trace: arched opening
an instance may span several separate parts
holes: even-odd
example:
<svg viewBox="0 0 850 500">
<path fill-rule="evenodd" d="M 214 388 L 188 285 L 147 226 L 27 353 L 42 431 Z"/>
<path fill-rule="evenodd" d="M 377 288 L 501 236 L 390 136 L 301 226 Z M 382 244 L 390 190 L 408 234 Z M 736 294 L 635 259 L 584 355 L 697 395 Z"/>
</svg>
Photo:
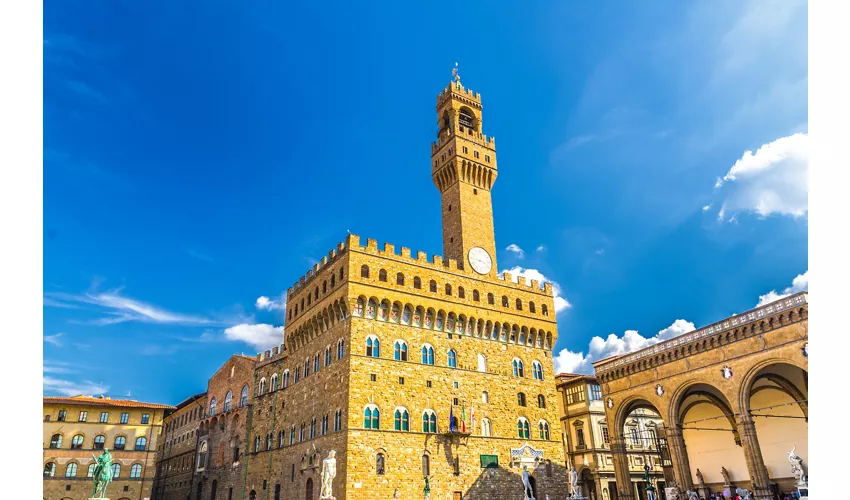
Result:
<svg viewBox="0 0 850 500">
<path fill-rule="evenodd" d="M 614 439 L 620 442 L 625 452 L 622 456 L 614 456 L 615 461 L 620 461 L 616 484 L 608 482 L 610 498 L 622 498 L 630 496 L 638 500 L 647 500 L 647 486 L 652 486 L 658 496 L 659 487 L 663 487 L 664 473 L 662 466 L 662 454 L 667 455 L 659 435 L 665 425 L 660 412 L 652 403 L 642 399 L 636 399 L 625 405 L 618 413 Z M 645 467 L 649 466 L 650 485 L 645 482 Z M 621 480 L 621 476 L 628 476 L 628 481 Z M 581 430 L 578 426 L 573 432 Z M 612 449 L 617 447 L 612 443 Z M 615 463 L 615 470 L 619 465 Z"/>
<path fill-rule="evenodd" d="M 802 368 L 782 362 L 777 362 L 761 367 L 745 380 L 741 396 L 743 409 L 751 414 L 754 423 L 763 460 L 771 483 L 768 487 L 783 494 L 796 491 L 796 480 L 792 474 L 788 459 L 790 451 L 794 450 L 795 454 L 803 459 L 803 470 L 807 475 L 808 455 L 808 372 Z"/>
<path fill-rule="evenodd" d="M 585 498 L 597 498 L 595 479 L 590 469 L 585 466 L 579 474 L 579 484 L 580 490 Z"/>
<path fill-rule="evenodd" d="M 312 478 L 308 478 L 306 482 L 305 495 L 305 500 L 313 500 L 313 482 Z"/>
<path fill-rule="evenodd" d="M 533 494 L 534 499 L 538 498 L 538 495 L 536 487 L 536 479 L 533 475 L 529 475 L 529 484 L 531 487 Z"/>
<path fill-rule="evenodd" d="M 749 474 L 737 424 L 731 405 L 720 390 L 708 384 L 702 383 L 694 383 L 680 392 L 672 409 L 675 413 L 676 425 L 681 428 L 689 465 L 692 484 L 696 487 L 700 486 L 700 476 L 711 491 L 723 491 L 726 482 L 721 471 L 726 469 L 735 486 L 750 489 Z"/>
</svg>

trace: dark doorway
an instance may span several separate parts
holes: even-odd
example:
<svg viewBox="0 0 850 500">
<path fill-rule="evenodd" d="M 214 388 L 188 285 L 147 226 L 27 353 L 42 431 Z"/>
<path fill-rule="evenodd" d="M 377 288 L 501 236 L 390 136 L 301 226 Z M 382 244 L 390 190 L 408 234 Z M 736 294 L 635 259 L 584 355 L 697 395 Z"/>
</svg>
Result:
<svg viewBox="0 0 850 500">
<path fill-rule="evenodd" d="M 256 493 L 253 489 L 249 494 L 249 500 L 256 500 Z"/>
<path fill-rule="evenodd" d="M 313 482 L 312 478 L 308 478 L 306 484 L 306 489 L 305 500 L 313 500 Z"/>
<path fill-rule="evenodd" d="M 203 483 L 199 482 L 197 485 L 197 489 L 196 498 L 198 500 L 202 500 L 203 488 Z"/>
<path fill-rule="evenodd" d="M 217 480 L 213 480 L 212 483 L 211 489 L 210 500 L 216 500 L 217 486 Z"/>
<path fill-rule="evenodd" d="M 536 487 L 536 480 L 533 476 L 529 476 L 529 483 L 531 487 L 533 495 L 534 498 L 538 498 L 538 495 Z"/>
<path fill-rule="evenodd" d="M 618 500 L 618 494 L 616 482 L 610 481 L 606 484 L 608 484 L 608 488 L 609 496 L 611 500 Z"/>
</svg>

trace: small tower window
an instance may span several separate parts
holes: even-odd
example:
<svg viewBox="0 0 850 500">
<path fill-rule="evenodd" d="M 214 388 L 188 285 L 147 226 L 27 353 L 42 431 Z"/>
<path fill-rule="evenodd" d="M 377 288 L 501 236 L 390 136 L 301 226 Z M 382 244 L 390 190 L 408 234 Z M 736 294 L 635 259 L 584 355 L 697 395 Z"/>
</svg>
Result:
<svg viewBox="0 0 850 500">
<path fill-rule="evenodd" d="M 479 157 L 479 153 L 478 151 L 474 151 L 474 158 L 478 159 Z"/>
<path fill-rule="evenodd" d="M 369 278 L 369 269 L 367 265 L 363 265 L 362 267 L 361 265 L 361 277 L 364 278 Z"/>
<path fill-rule="evenodd" d="M 430 280 L 430 286 L 429 284 L 430 290 L 431 292 L 436 293 L 437 291 L 437 285 L 435 280 Z"/>
<path fill-rule="evenodd" d="M 470 111 L 464 108 L 459 111 L 458 117 L 459 123 L 462 126 L 470 128 L 474 128 L 474 122 L 475 118 Z"/>
<path fill-rule="evenodd" d="M 458 297 L 461 298 L 465 298 L 465 291 L 463 287 L 459 287 L 458 290 Z"/>
<path fill-rule="evenodd" d="M 396 282 L 397 280 L 397 285 L 403 286 L 405 282 L 404 274 L 402 273 L 398 273 L 397 275 Z"/>
<path fill-rule="evenodd" d="M 386 270 L 382 269 L 379 272 L 379 281 L 384 282 L 388 281 L 387 280 L 387 274 Z"/>
<path fill-rule="evenodd" d="M 413 283 L 415 289 L 421 289 L 421 279 L 418 277 L 414 277 Z"/>
<path fill-rule="evenodd" d="M 480 295 L 478 290 L 473 290 L 473 300 L 477 302 L 480 301 Z"/>
<path fill-rule="evenodd" d="M 488 304 L 493 305 L 494 305 L 495 301 L 494 300 L 494 296 L 492 293 L 488 293 Z"/>
<path fill-rule="evenodd" d="M 445 292 L 447 296 L 451 296 L 452 294 L 452 288 L 450 284 L 446 284 L 445 288 Z"/>
</svg>

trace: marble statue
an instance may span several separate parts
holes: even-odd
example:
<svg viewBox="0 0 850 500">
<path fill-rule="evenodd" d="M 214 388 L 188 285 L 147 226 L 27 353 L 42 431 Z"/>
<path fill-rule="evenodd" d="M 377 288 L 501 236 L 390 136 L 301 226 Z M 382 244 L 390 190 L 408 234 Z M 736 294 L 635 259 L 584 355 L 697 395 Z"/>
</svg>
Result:
<svg viewBox="0 0 850 500">
<path fill-rule="evenodd" d="M 731 485 L 732 483 L 728 471 L 722 465 L 721 470 L 721 474 L 724 480 L 724 484 L 727 485 Z"/>
<path fill-rule="evenodd" d="M 528 470 L 524 467 L 522 474 L 522 480 L 524 488 L 524 500 L 534 500 L 533 493 L 530 483 Z"/>
<path fill-rule="evenodd" d="M 699 469 L 697 469 L 695 474 L 697 478 L 698 482 L 698 487 L 701 489 L 706 488 L 706 486 L 703 475 Z"/>
<path fill-rule="evenodd" d="M 807 481 L 806 475 L 803 469 L 803 462 L 802 458 L 795 454 L 796 446 L 792 448 L 792 450 L 788 452 L 788 459 L 791 466 L 792 473 L 796 479 L 798 484 L 803 483 Z"/>
<path fill-rule="evenodd" d="M 736 495 L 740 496 L 741 499 L 746 500 L 752 500 L 752 496 L 750 491 L 745 489 L 740 488 L 736 488 L 736 492 L 735 490 Z"/>
<path fill-rule="evenodd" d="M 578 475 L 574 467 L 575 466 L 571 466 L 568 475 L 569 480 L 570 484 L 570 493 L 572 497 L 580 497 L 578 485 Z"/>
<path fill-rule="evenodd" d="M 400 497 L 399 489 L 396 487 L 394 491 L 393 498 L 394 500 L 398 500 Z"/>
<path fill-rule="evenodd" d="M 698 495 L 695 491 L 691 490 L 687 490 L 686 493 L 688 500 L 700 500 Z"/>
<path fill-rule="evenodd" d="M 332 484 L 336 474 L 336 469 L 335 450 L 330 450 L 327 458 L 323 459 L 321 474 L 321 485 L 320 500 L 336 500 L 332 493 Z"/>
<path fill-rule="evenodd" d="M 95 461 L 96 465 L 93 475 L 93 479 L 94 485 L 91 498 L 106 498 L 106 488 L 113 478 L 112 457 L 107 448 L 103 448 L 105 449 L 99 457 L 92 455 Z"/>
</svg>

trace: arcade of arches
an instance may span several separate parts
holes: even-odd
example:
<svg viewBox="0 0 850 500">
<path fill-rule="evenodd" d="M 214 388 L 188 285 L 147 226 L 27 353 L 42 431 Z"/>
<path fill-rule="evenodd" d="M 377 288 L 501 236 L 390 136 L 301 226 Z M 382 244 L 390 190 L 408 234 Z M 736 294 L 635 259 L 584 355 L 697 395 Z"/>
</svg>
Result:
<svg viewBox="0 0 850 500">
<path fill-rule="evenodd" d="M 788 452 L 793 449 L 808 464 L 808 370 L 807 293 L 800 293 L 632 354 L 610 358 L 594 364 L 605 402 L 606 420 L 611 423 L 610 435 L 619 500 L 634 499 L 636 494 L 629 479 L 627 422 L 636 410 L 648 409 L 660 415 L 664 423 L 659 433 L 666 441 L 667 458 L 662 454 L 666 485 L 676 485 L 682 491 L 703 488 L 699 493 L 721 492 L 728 486 L 749 489 L 756 500 L 777 498 L 779 494 L 794 492 L 795 484 L 788 460 Z"/>
</svg>

